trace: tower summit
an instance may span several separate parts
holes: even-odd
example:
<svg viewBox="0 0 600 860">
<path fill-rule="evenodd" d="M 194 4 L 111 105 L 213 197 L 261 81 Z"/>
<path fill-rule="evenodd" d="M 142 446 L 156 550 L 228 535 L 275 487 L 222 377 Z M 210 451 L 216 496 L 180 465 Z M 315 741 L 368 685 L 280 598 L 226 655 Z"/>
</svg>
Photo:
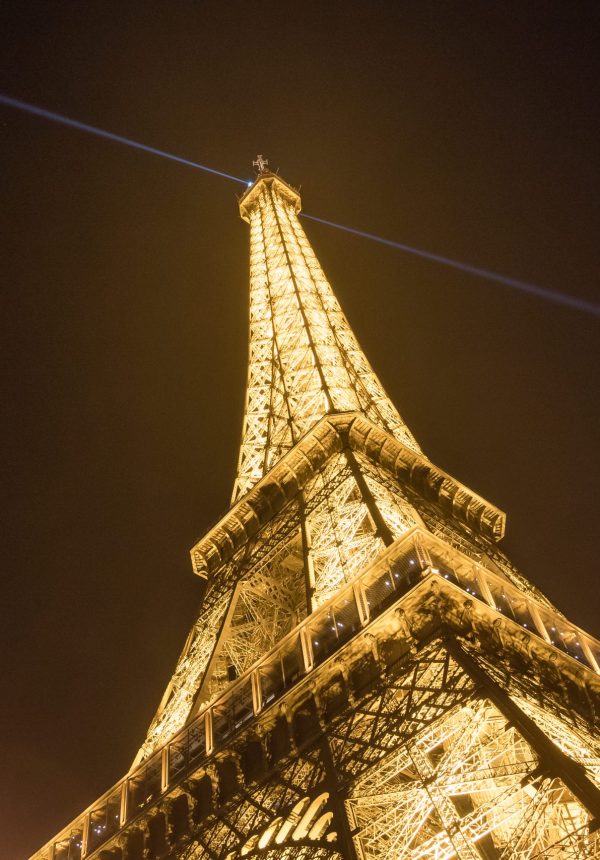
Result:
<svg viewBox="0 0 600 860">
<path fill-rule="evenodd" d="M 504 533 L 505 514 L 427 460 L 385 392 L 357 342 L 299 222 L 300 196 L 257 156 L 258 176 L 240 200 L 240 212 L 250 229 L 250 337 L 247 393 L 237 473 L 229 512 L 191 549 L 194 572 L 206 581 L 202 606 L 136 759 L 126 775 L 34 855 L 34 860 L 101 860 L 337 858 L 352 860 L 570 860 L 600 857 L 600 643 L 568 621 L 508 560 L 497 545 Z"/>
<path fill-rule="evenodd" d="M 260 155 L 255 163 L 259 169 L 258 178 L 240 200 L 240 214 L 250 227 L 250 336 L 248 380 L 242 440 L 233 500 L 241 498 L 323 415 L 342 412 L 360 412 L 416 452 L 420 448 L 389 399 L 359 346 L 305 234 L 298 217 L 301 206 L 299 193 L 267 169 L 267 163 Z"/>
</svg>

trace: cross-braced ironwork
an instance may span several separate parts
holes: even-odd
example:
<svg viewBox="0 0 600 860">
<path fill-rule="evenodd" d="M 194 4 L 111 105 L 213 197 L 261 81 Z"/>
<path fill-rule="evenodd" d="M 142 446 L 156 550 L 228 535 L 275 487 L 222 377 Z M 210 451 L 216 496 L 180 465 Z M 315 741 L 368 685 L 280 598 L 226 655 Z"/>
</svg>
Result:
<svg viewBox="0 0 600 860">
<path fill-rule="evenodd" d="M 257 157 L 258 178 L 240 201 L 241 216 L 250 224 L 250 360 L 242 443 L 230 512 L 192 549 L 193 568 L 207 582 L 203 605 L 139 752 L 129 773 L 35 855 L 35 860 L 100 860 L 340 858 L 351 860 L 564 860 L 600 857 L 600 643 L 570 623 L 509 561 L 497 546 L 505 528 L 503 513 L 436 467 L 423 455 L 362 354 L 298 221 L 299 194 L 269 170 L 266 158 Z"/>
<path fill-rule="evenodd" d="M 360 411 L 408 445 L 418 450 L 416 442 L 389 399 L 359 346 L 307 239 L 297 215 L 301 204 L 298 193 L 275 175 L 261 172 L 259 179 L 243 198 L 240 205 L 242 216 L 250 224 L 250 351 L 245 416 L 233 502 L 246 493 L 297 440 L 325 414 L 331 412 Z"/>
</svg>

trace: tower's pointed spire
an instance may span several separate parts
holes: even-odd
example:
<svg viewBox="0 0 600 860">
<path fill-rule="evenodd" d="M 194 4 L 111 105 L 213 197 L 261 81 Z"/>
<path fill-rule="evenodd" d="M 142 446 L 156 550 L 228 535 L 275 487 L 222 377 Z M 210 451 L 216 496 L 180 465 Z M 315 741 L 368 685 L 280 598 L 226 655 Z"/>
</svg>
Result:
<svg viewBox="0 0 600 860">
<path fill-rule="evenodd" d="M 260 154 L 253 163 L 258 169 L 257 179 L 240 200 L 240 214 L 250 224 L 250 330 L 249 369 L 241 448 L 232 501 L 244 495 L 304 433 L 327 413 L 354 411 L 361 412 L 415 451 L 420 449 L 388 397 L 361 349 L 320 266 L 298 218 L 301 204 L 298 192 L 269 170 L 267 160 Z"/>
</svg>

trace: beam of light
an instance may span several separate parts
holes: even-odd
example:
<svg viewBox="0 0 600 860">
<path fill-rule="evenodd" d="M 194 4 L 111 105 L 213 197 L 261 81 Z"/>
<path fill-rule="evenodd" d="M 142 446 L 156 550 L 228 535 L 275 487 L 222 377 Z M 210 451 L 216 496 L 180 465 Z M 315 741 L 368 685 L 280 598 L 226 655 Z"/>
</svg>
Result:
<svg viewBox="0 0 600 860">
<path fill-rule="evenodd" d="M 0 103 L 48 120 L 64 125 L 155 155 L 216 175 L 247 186 L 248 181 L 227 173 L 130 139 L 125 137 L 36 106 L 32 104 L 0 94 Z"/>
<path fill-rule="evenodd" d="M 589 301 L 532 284 L 414 247 L 308 214 L 302 212 L 302 217 L 340 230 L 420 257 L 536 296 L 562 305 L 600 317 L 600 306 Z M 187 159 L 62 115 L 0 93 L 0 103 L 48 120 L 74 128 L 191 167 L 219 176 L 249 187 L 253 182 Z"/>
<path fill-rule="evenodd" d="M 311 215 L 302 212 L 302 217 L 385 245 L 482 278 L 502 284 L 559 304 L 600 317 L 600 306 L 584 299 L 552 290 L 490 271 L 443 256 L 388 239 Z"/>
</svg>

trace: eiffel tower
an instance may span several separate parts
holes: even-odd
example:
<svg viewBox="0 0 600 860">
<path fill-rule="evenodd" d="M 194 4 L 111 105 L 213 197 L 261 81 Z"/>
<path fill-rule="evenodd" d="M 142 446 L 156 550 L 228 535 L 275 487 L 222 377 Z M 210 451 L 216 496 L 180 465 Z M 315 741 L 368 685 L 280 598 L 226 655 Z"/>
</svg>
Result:
<svg viewBox="0 0 600 860">
<path fill-rule="evenodd" d="M 365 358 L 318 262 L 298 218 L 301 197 L 258 156 L 256 179 L 239 200 L 240 214 L 250 227 L 250 335 L 248 383 L 240 454 L 230 510 L 191 550 L 193 569 L 205 582 L 203 605 L 130 772 L 34 855 L 35 860 L 121 860 L 274 858 L 346 858 L 350 860 L 540 860 L 544 858 L 600 858 L 600 643 L 574 625 L 519 573 L 498 547 L 505 525 L 505 514 L 434 465 L 422 452 Z"/>
</svg>

